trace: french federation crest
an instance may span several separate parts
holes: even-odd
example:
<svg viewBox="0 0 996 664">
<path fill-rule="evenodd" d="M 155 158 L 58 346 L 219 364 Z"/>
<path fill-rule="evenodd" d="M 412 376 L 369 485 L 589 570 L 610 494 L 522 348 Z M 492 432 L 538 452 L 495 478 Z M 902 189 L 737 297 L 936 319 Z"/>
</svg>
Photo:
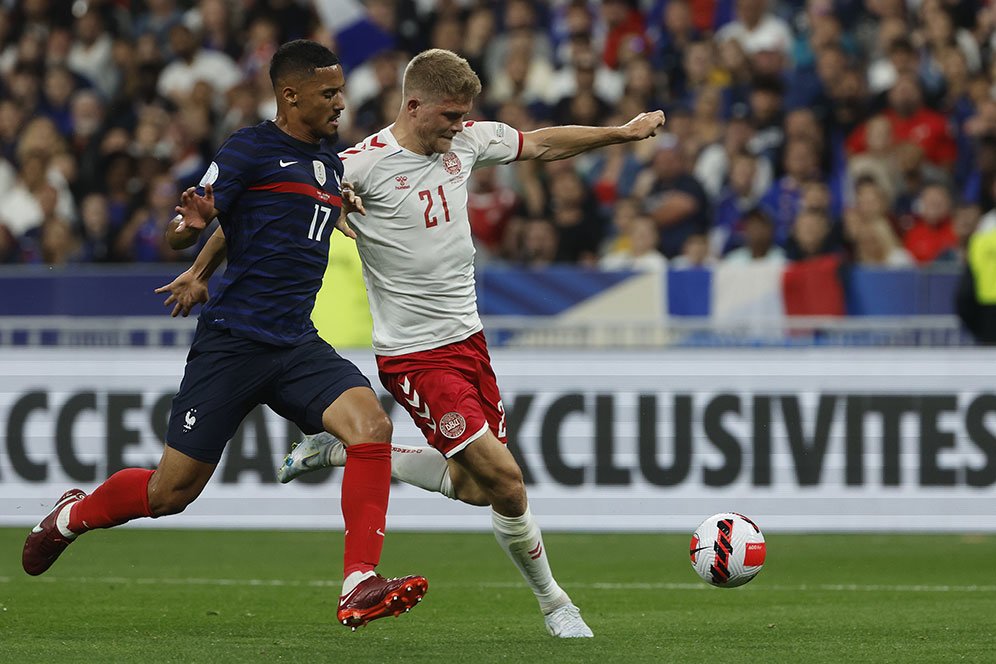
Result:
<svg viewBox="0 0 996 664">
<path fill-rule="evenodd" d="M 324 163 L 318 160 L 313 160 L 314 173 L 315 177 L 320 186 L 324 186 L 327 180 L 326 168 Z"/>
<path fill-rule="evenodd" d="M 212 161 L 200 181 L 198 186 L 202 187 L 208 184 L 213 184 L 217 181 L 219 174 L 219 167 L 216 162 Z"/>
</svg>

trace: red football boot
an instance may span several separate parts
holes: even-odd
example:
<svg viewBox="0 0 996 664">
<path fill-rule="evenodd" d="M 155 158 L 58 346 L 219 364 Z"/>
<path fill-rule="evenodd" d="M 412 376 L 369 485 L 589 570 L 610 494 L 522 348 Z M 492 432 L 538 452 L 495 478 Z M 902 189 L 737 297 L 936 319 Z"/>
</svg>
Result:
<svg viewBox="0 0 996 664">
<path fill-rule="evenodd" d="M 32 530 L 25 542 L 22 554 L 22 566 L 29 575 L 39 575 L 45 572 L 71 543 L 76 538 L 70 539 L 63 536 L 56 525 L 57 517 L 62 510 L 83 499 L 87 495 L 80 489 L 71 489 L 63 494 L 51 512 L 36 526 Z"/>
<path fill-rule="evenodd" d="M 428 588 L 428 581 L 422 576 L 410 576 L 388 579 L 376 574 L 359 583 L 351 592 L 340 598 L 337 616 L 340 623 L 354 630 L 374 620 L 392 615 L 396 616 L 408 611 L 421 601 Z"/>
</svg>

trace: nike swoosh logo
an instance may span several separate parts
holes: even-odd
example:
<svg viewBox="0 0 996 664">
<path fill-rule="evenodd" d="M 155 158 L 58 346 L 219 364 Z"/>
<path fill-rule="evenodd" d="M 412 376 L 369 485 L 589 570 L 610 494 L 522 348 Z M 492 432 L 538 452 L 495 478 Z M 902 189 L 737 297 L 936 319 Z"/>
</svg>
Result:
<svg viewBox="0 0 996 664">
<path fill-rule="evenodd" d="M 340 598 L 339 604 L 339 608 L 341 608 L 347 604 L 350 599 L 356 592 L 356 588 L 354 588 L 349 594 Z"/>
<path fill-rule="evenodd" d="M 42 532 L 43 532 L 43 530 L 40 526 L 40 524 L 32 528 L 32 533 L 35 534 Z"/>
<path fill-rule="evenodd" d="M 385 536 L 385 533 L 379 528 L 375 530 L 375 533 L 383 537 Z"/>
<path fill-rule="evenodd" d="M 707 546 L 704 546 L 693 549 L 690 550 L 690 553 L 696 553 L 702 550 L 706 550 L 712 547 Z"/>
<path fill-rule="evenodd" d="M 297 161 L 293 161 L 285 162 L 281 159 L 279 163 L 281 167 L 286 167 L 297 163 Z"/>
</svg>

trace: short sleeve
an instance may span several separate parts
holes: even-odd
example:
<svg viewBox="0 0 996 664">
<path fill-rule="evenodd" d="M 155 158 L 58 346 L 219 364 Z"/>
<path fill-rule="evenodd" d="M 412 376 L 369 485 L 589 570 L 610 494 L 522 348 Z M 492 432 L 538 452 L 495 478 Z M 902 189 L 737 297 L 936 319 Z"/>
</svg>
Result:
<svg viewBox="0 0 996 664">
<path fill-rule="evenodd" d="M 504 123 L 496 122 L 481 122 L 469 121 L 465 125 L 464 132 L 474 143 L 478 153 L 473 168 L 478 168 L 515 161 L 521 155 L 523 138 L 521 132 Z"/>
<path fill-rule="evenodd" d="M 251 183 L 256 149 L 256 142 L 247 130 L 242 130 L 230 136 L 219 149 L 198 185 L 201 190 L 206 184 L 211 184 L 214 190 L 215 206 L 221 213 L 227 213 L 237 204 L 238 200 Z"/>
</svg>

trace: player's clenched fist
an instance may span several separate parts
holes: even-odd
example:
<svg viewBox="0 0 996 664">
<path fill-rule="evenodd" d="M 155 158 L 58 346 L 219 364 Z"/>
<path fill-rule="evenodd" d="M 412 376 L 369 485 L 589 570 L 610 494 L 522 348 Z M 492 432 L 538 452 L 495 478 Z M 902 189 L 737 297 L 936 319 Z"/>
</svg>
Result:
<svg viewBox="0 0 996 664">
<path fill-rule="evenodd" d="M 662 110 L 658 110 L 651 112 L 645 112 L 638 115 L 623 126 L 631 133 L 631 140 L 641 140 L 647 138 L 656 134 L 656 130 L 664 125 L 665 121 L 665 116 Z"/>
</svg>

